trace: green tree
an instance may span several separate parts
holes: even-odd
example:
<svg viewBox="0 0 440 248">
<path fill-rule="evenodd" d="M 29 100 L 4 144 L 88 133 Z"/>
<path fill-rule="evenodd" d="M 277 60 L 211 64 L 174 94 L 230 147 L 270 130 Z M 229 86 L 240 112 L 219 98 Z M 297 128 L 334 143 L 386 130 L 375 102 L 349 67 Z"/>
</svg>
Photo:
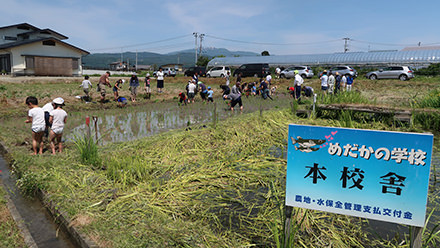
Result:
<svg viewBox="0 0 440 248">
<path fill-rule="evenodd" d="M 211 59 L 205 56 L 202 56 L 198 58 L 197 63 L 196 65 L 199 66 L 207 66 L 208 63 Z"/>
<path fill-rule="evenodd" d="M 270 56 L 269 52 L 265 50 L 265 52 L 264 50 L 261 54 L 261 56 Z"/>
</svg>

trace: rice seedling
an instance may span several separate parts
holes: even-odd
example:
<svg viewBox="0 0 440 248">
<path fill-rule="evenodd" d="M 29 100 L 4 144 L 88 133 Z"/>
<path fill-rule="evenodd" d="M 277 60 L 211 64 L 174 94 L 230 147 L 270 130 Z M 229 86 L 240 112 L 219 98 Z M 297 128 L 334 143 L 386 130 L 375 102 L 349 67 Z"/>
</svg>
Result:
<svg viewBox="0 0 440 248">
<path fill-rule="evenodd" d="M 73 142 L 78 150 L 80 155 L 80 160 L 81 162 L 86 164 L 91 165 L 96 168 L 99 168 L 101 165 L 101 160 L 98 153 L 98 148 L 97 144 L 92 137 L 93 136 L 86 135 L 82 136 L 76 135 L 73 141 Z"/>
</svg>

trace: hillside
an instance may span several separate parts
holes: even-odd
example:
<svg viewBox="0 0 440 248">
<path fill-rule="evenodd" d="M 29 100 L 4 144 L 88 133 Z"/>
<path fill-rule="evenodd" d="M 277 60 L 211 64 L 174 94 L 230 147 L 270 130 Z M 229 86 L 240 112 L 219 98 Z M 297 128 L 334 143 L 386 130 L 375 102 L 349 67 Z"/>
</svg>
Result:
<svg viewBox="0 0 440 248">
<path fill-rule="evenodd" d="M 195 61 L 195 57 L 194 50 L 189 49 L 163 54 L 147 52 L 141 52 L 137 53 L 137 65 L 154 65 L 158 66 L 171 63 L 182 64 L 186 67 L 193 66 Z M 91 69 L 89 68 L 98 69 L 108 69 L 110 63 L 120 61 L 121 59 L 121 53 L 95 53 L 83 57 L 84 68 Z M 224 48 L 204 48 L 202 55 L 211 58 L 218 56 L 232 57 L 235 56 L 258 56 L 259 54 L 251 52 L 241 51 L 230 51 Z M 133 66 L 136 62 L 136 52 L 124 52 L 122 55 L 122 59 L 129 62 Z"/>
</svg>

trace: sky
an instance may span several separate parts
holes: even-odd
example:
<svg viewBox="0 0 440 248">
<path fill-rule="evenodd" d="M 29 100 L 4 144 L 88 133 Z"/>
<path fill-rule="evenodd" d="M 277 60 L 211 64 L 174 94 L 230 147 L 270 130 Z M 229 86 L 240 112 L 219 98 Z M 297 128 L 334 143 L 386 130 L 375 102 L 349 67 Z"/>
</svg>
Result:
<svg viewBox="0 0 440 248">
<path fill-rule="evenodd" d="M 231 51 L 249 51 L 259 53 L 266 50 L 272 55 L 310 54 L 343 52 L 345 47 L 345 38 L 350 38 L 347 42 L 348 50 L 352 52 L 376 50 L 399 50 L 407 46 L 428 45 L 440 45 L 440 1 L 374 0 L 310 0 L 306 1 L 290 0 L 181 0 L 177 1 L 165 0 L 156 1 L 144 0 L 2 0 L 0 11 L 0 19 L 1 27 L 25 22 L 42 29 L 49 28 L 70 38 L 65 41 L 92 53 L 115 52 L 152 52 L 161 54 L 195 48 L 195 38 L 193 33 L 204 34 L 202 45 L 203 50 L 210 47 L 225 48 Z M 196 45 L 201 46 L 199 37 Z"/>
</svg>

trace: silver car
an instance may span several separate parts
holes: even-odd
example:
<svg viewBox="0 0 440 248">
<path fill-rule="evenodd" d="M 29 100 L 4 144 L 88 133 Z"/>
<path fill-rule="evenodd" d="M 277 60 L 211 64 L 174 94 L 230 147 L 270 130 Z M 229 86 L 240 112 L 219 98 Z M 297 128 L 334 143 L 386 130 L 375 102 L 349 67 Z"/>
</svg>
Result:
<svg viewBox="0 0 440 248">
<path fill-rule="evenodd" d="M 298 70 L 299 75 L 304 78 L 312 78 L 314 75 L 313 71 L 310 67 L 306 66 L 293 66 L 291 67 L 290 67 L 281 71 L 280 76 L 282 78 L 293 78 L 294 76 L 294 71 L 297 70 Z"/>
<path fill-rule="evenodd" d="M 336 74 L 337 71 L 339 75 L 343 75 L 347 76 L 350 75 L 355 78 L 359 75 L 358 74 L 357 71 L 353 68 L 349 66 L 336 66 L 326 71 L 329 73 L 331 72 L 333 75 Z M 320 74 L 321 76 L 323 72 L 321 72 Z"/>
<path fill-rule="evenodd" d="M 207 72 L 206 75 L 208 77 L 224 77 L 227 75 L 228 71 L 231 76 L 231 72 L 229 67 L 225 66 L 216 66 L 218 67 L 214 67 Z"/>
<path fill-rule="evenodd" d="M 413 70 L 410 67 L 406 66 L 392 66 L 381 69 L 377 71 L 367 72 L 366 77 L 372 80 L 383 79 L 400 79 L 401 81 L 405 81 L 414 78 Z"/>
</svg>

